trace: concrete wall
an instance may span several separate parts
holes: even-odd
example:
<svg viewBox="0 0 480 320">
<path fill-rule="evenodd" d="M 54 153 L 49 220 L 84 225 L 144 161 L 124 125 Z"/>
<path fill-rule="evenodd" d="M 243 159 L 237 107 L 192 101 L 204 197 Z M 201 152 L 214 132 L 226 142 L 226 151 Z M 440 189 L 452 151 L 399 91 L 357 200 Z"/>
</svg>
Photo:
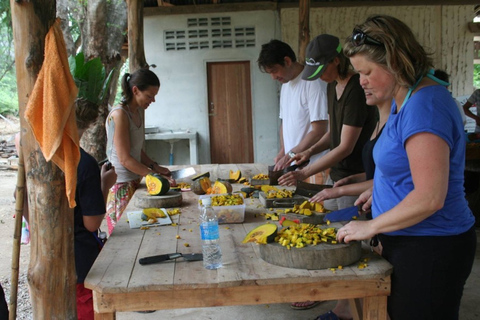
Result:
<svg viewBox="0 0 480 320">
<path fill-rule="evenodd" d="M 435 67 L 443 69 L 451 75 L 451 90 L 454 96 L 462 96 L 473 92 L 473 67 L 474 35 L 467 30 L 467 22 L 473 22 L 474 14 L 473 5 L 461 6 L 438 6 L 389 6 L 369 7 L 311 8 L 310 15 L 310 34 L 312 38 L 319 34 L 326 33 L 335 35 L 341 39 L 345 39 L 352 31 L 355 25 L 362 22 L 369 16 L 375 14 L 385 14 L 393 16 L 405 22 L 413 31 L 419 41 L 429 52 L 433 53 Z M 283 9 L 281 13 L 282 34 L 283 40 L 289 44 L 298 51 L 298 22 L 298 9 Z"/>
<path fill-rule="evenodd" d="M 256 62 L 262 44 L 280 36 L 280 27 L 278 15 L 275 11 L 257 11 L 253 12 L 217 13 L 178 15 L 161 15 L 145 17 L 144 30 L 146 59 L 149 64 L 155 64 L 157 68 L 151 69 L 160 77 L 161 87 L 155 102 L 146 110 L 146 126 L 157 126 L 164 130 L 187 129 L 198 132 L 199 163 L 210 163 L 209 131 L 207 101 L 208 100 L 206 66 L 208 62 L 225 61 L 250 61 L 252 92 L 252 113 L 255 162 L 264 163 L 272 163 L 278 149 L 278 96 L 279 86 L 269 75 L 260 72 Z M 167 51 L 164 42 L 164 31 L 188 30 L 187 19 L 211 18 L 213 17 L 230 17 L 232 27 L 255 27 L 255 46 L 246 48 L 222 48 L 195 50 Z M 168 164 L 169 144 L 155 141 L 147 141 L 146 152 L 159 163 Z M 184 140 L 174 144 L 174 164 L 189 164 L 188 142 Z"/>
</svg>

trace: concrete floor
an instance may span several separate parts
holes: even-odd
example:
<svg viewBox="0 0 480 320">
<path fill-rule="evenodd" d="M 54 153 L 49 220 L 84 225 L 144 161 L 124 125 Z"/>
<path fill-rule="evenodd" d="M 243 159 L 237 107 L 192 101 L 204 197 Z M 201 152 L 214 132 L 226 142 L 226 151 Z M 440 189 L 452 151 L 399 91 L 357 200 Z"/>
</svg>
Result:
<svg viewBox="0 0 480 320">
<path fill-rule="evenodd" d="M 117 320 L 140 320 L 169 319 L 188 320 L 192 319 L 199 320 L 252 320 L 259 319 L 264 320 L 268 319 L 285 320 L 313 320 L 317 316 L 330 310 L 334 307 L 335 303 L 334 301 L 324 302 L 312 309 L 299 311 L 291 309 L 289 304 L 278 304 L 247 306 L 202 308 L 192 309 L 164 310 L 148 314 L 142 314 L 134 312 L 117 313 Z M 478 305 L 480 301 L 480 229 L 477 227 L 477 248 L 475 260 L 472 272 L 465 287 L 460 312 L 460 320 L 469 320 L 480 319 L 480 309 Z"/>
</svg>

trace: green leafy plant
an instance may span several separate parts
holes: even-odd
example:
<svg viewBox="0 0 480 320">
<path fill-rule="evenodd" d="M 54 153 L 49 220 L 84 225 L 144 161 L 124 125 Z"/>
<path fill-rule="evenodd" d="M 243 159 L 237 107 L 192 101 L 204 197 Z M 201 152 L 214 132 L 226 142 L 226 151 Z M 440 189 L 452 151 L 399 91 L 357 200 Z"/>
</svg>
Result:
<svg viewBox="0 0 480 320">
<path fill-rule="evenodd" d="M 101 61 L 98 57 L 85 62 L 85 58 L 82 51 L 75 56 L 70 56 L 69 61 L 70 71 L 79 90 L 78 97 L 80 99 L 84 99 L 96 105 L 100 105 L 104 98 L 113 74 L 113 69 L 106 78 L 105 73 L 105 69 Z"/>
</svg>

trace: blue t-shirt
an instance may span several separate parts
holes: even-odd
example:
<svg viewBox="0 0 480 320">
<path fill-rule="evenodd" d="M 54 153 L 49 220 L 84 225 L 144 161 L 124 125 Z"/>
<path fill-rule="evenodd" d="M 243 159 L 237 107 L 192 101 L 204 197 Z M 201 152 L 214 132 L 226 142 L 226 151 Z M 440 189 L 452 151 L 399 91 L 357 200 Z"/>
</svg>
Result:
<svg viewBox="0 0 480 320">
<path fill-rule="evenodd" d="M 443 236 L 460 234 L 471 228 L 475 221 L 474 217 L 465 198 L 464 190 L 465 142 L 461 115 L 449 92 L 442 86 L 436 85 L 422 88 L 412 95 L 405 105 L 396 113 L 397 103 L 393 102 L 391 113 L 382 133 L 374 148 L 374 159 L 376 164 L 373 195 L 372 214 L 374 218 L 393 208 L 413 190 L 413 183 L 405 146 L 407 139 L 417 133 L 426 132 L 432 133 L 444 139 L 450 148 L 450 163 L 448 189 L 443 208 L 419 223 L 410 227 L 386 234 L 393 235 L 426 236 L 431 235 Z"/>
</svg>

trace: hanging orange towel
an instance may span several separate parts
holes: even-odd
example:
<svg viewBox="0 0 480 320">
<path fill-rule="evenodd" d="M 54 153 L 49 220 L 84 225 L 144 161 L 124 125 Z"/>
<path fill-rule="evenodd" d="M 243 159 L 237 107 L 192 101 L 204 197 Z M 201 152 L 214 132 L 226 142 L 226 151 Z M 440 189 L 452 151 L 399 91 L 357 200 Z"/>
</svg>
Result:
<svg viewBox="0 0 480 320">
<path fill-rule="evenodd" d="M 25 119 L 30 126 L 36 140 L 39 144 L 44 156 L 47 161 L 51 160 L 65 173 L 66 194 L 71 208 L 75 207 L 75 195 L 77 176 L 77 167 L 80 159 L 78 131 L 77 131 L 75 111 L 73 105 L 78 93 L 77 87 L 69 70 L 68 58 L 59 19 L 57 19 L 46 36 L 45 43 L 45 53 L 44 61 L 28 102 L 25 113 Z"/>
</svg>

